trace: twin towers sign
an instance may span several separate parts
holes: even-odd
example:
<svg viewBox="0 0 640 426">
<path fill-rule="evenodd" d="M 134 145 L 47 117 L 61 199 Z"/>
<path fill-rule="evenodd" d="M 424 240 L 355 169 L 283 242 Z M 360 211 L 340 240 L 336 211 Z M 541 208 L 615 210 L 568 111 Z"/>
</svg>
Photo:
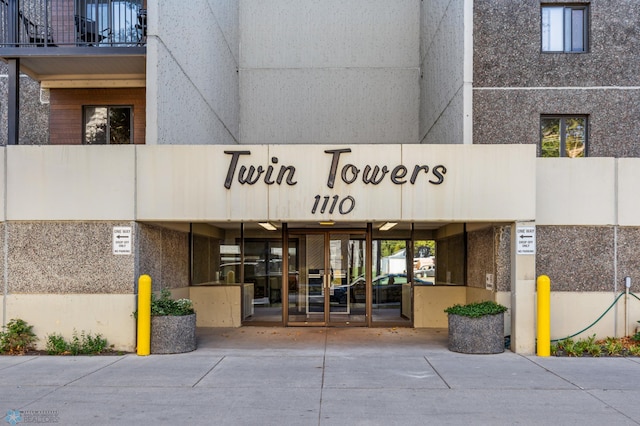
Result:
<svg viewBox="0 0 640 426">
<path fill-rule="evenodd" d="M 357 182 L 367 185 L 377 186 L 386 180 L 395 185 L 415 184 L 419 179 L 424 180 L 431 185 L 440 185 L 444 183 L 447 167 L 442 164 L 415 164 L 408 166 L 404 164 L 387 165 L 383 164 L 360 164 L 353 157 L 351 148 L 325 149 L 324 154 L 328 156 L 328 168 L 320 178 L 326 179 L 326 187 L 333 191 L 337 181 L 345 185 L 351 185 Z M 275 156 L 271 157 L 269 165 L 252 164 L 250 158 L 251 150 L 225 150 L 229 161 L 224 186 L 228 190 L 232 190 L 235 181 L 240 185 L 279 185 L 296 186 L 299 178 L 296 166 L 281 164 L 279 158 Z M 324 195 L 316 194 L 312 199 L 311 213 L 347 215 L 353 211 L 356 205 L 355 196 L 349 195 L 342 197 L 338 194 L 330 195 Z M 238 167 L 241 159 L 248 160 L 248 164 L 243 164 Z"/>
<path fill-rule="evenodd" d="M 499 145 L 355 144 L 351 145 L 301 144 L 279 144 L 275 145 L 163 145 L 135 147 L 136 216 L 142 220 L 180 222 L 259 222 L 268 220 L 298 223 L 338 220 L 353 222 L 403 221 L 442 222 L 508 222 L 536 218 L 536 145 Z"/>
</svg>

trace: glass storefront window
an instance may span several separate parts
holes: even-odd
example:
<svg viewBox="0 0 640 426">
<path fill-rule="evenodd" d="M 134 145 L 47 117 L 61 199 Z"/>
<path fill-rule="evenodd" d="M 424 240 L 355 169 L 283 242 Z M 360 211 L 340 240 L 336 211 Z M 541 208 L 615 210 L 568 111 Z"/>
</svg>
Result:
<svg viewBox="0 0 640 426">
<path fill-rule="evenodd" d="M 273 322 L 282 323 L 283 289 L 283 249 L 281 228 L 276 231 L 267 231 L 255 224 L 245 224 L 244 235 L 244 291 L 251 293 L 251 297 L 244 295 L 243 304 L 251 303 L 252 316 L 245 318 L 245 321 Z M 297 266 L 297 259 L 289 255 L 288 259 L 289 269 L 288 280 L 295 280 L 295 273 Z M 292 247 L 295 247 L 295 242 L 290 242 L 290 253 Z"/>
<path fill-rule="evenodd" d="M 437 284 L 464 285 L 464 234 L 449 236 L 437 240 L 438 252 L 436 257 L 436 241 L 433 229 L 416 229 L 410 224 L 400 223 L 388 232 L 374 227 L 371 237 L 371 256 L 367 255 L 366 230 L 311 230 L 297 229 L 289 230 L 288 253 L 284 253 L 281 227 L 274 231 L 268 231 L 256 224 L 223 224 L 219 227 L 201 224 L 192 224 L 192 285 L 240 285 L 242 289 L 242 323 L 277 324 L 305 324 L 309 325 L 375 323 L 379 325 L 412 325 L 414 286 L 431 286 Z"/>
<path fill-rule="evenodd" d="M 410 322 L 412 314 L 411 295 L 411 273 L 413 260 L 407 249 L 411 239 L 411 224 L 399 223 L 389 231 L 374 230 L 372 246 L 372 280 L 371 284 L 372 306 L 372 322 L 406 323 Z"/>
<path fill-rule="evenodd" d="M 224 228 L 202 224 L 193 224 L 191 238 L 192 266 L 192 276 L 191 285 L 216 284 L 230 284 L 239 283 L 240 277 L 239 269 L 240 261 L 240 247 L 239 243 L 240 225 L 235 225 Z"/>
</svg>

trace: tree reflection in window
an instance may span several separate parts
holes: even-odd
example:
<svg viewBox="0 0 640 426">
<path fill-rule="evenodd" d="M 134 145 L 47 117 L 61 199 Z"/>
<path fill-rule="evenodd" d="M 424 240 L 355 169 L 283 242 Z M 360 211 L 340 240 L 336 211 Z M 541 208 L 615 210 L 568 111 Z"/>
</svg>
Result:
<svg viewBox="0 0 640 426">
<path fill-rule="evenodd" d="M 131 121 L 132 115 L 132 107 L 128 106 L 88 106 L 84 108 L 84 144 L 130 144 L 132 141 L 132 125 Z"/>
<path fill-rule="evenodd" d="M 559 157 L 580 158 L 586 156 L 587 136 L 587 117 L 552 117 L 546 116 L 541 118 L 541 142 L 540 151 L 541 157 Z"/>
</svg>

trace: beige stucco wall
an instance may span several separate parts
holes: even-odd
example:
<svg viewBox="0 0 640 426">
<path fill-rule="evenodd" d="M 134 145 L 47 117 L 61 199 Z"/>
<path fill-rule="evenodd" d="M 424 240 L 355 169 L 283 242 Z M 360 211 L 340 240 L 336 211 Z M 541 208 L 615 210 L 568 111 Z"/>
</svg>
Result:
<svg viewBox="0 0 640 426">
<path fill-rule="evenodd" d="M 136 147 L 132 145 L 66 146 L 18 146 L 3 147 L 6 158 L 6 220 L 77 220 L 81 221 L 98 220 L 134 220 L 136 170 L 135 153 Z"/>
<path fill-rule="evenodd" d="M 637 196 L 640 185 L 640 158 L 621 158 L 617 160 L 618 182 L 617 203 L 618 224 L 621 226 L 640 226 L 640 197 Z"/>
<path fill-rule="evenodd" d="M 448 307 L 457 304 L 462 304 L 466 303 L 466 287 L 462 286 L 414 286 L 414 327 L 419 328 L 448 328 L 447 314 L 443 311 Z"/>
<path fill-rule="evenodd" d="M 448 328 L 448 323 L 447 314 L 443 311 L 448 307 L 457 304 L 462 304 L 478 302 L 488 300 L 492 300 L 510 308 L 511 304 L 510 297 L 510 292 L 493 292 L 482 289 L 460 286 L 416 286 L 414 289 L 414 328 Z M 511 335 L 511 309 L 505 313 L 505 335 Z M 530 323 L 527 325 L 532 328 L 533 324 Z"/>
<path fill-rule="evenodd" d="M 551 339 L 562 339 L 580 331 L 594 322 L 610 307 L 619 293 L 607 292 L 556 292 L 552 291 L 550 304 L 551 316 Z M 597 338 L 614 337 L 620 337 L 625 335 L 625 296 L 622 296 L 615 305 L 597 324 L 572 339 L 588 338 L 595 334 Z M 640 301 L 630 296 L 628 302 L 627 330 L 630 335 L 634 334 L 640 318 Z"/>
<path fill-rule="evenodd" d="M 145 146 L 137 148 L 137 215 L 139 220 L 158 221 L 197 221 L 234 220 L 310 221 L 331 220 L 372 221 L 380 220 L 459 221 L 496 221 L 531 220 L 535 214 L 535 147 L 528 145 L 391 145 L 387 146 L 367 145 L 262 145 L 240 148 L 236 146 Z M 283 165 L 295 167 L 294 184 L 266 184 L 263 178 L 252 185 L 238 183 L 238 174 L 242 166 L 246 168 L 274 166 L 273 178 Z M 337 197 L 340 201 L 352 196 L 353 209 L 346 212 L 312 210 L 316 197 Z M 368 166 L 387 167 L 388 171 L 384 180 L 375 186 L 362 181 L 363 170 Z M 341 154 L 333 187 L 327 183 L 333 155 L 324 151 L 349 148 L 351 152 Z M 229 190 L 224 187 L 232 156 L 223 151 L 250 151 L 251 155 L 240 155 Z M 402 164 L 409 170 L 403 184 L 393 184 L 390 178 L 391 170 Z M 360 171 L 353 183 L 345 183 L 341 178 L 343 167 L 351 164 Z M 409 180 L 416 165 L 429 166 L 429 173 L 420 172 L 412 185 Z M 432 184 L 439 179 L 432 171 L 439 166 L 446 168 L 441 185 Z M 351 178 L 354 168 L 349 168 L 345 175 Z"/>
<path fill-rule="evenodd" d="M 6 220 L 54 220 L 229 221 L 251 220 L 296 221 L 342 220 L 361 221 L 391 220 L 448 221 L 507 221 L 532 219 L 535 214 L 535 147 L 526 145 L 479 145 L 461 146 L 391 145 L 387 146 L 357 145 L 349 147 L 351 152 L 341 154 L 335 184 L 330 188 L 327 181 L 333 158 L 326 150 L 341 148 L 333 145 L 265 145 L 246 147 L 251 155 L 241 155 L 230 189 L 224 187 L 231 158 L 224 150 L 238 150 L 238 146 L 12 146 L 4 148 L 6 158 Z M 274 167 L 276 176 L 280 166 L 295 166 L 294 184 L 266 184 L 263 179 L 252 185 L 237 182 L 239 170 L 243 167 Z M 316 197 L 353 198 L 352 209 L 346 213 L 338 211 L 311 212 Z M 377 185 L 365 183 L 362 178 L 366 166 L 388 167 L 386 177 Z M 359 178 L 350 183 L 342 181 L 342 168 L 350 164 L 354 166 L 346 175 L 358 168 Z M 407 174 L 399 184 L 392 183 L 390 176 L 397 166 L 407 167 Z M 413 184 L 409 182 L 415 166 L 429 166 L 429 173 L 420 172 Z M 440 165 L 443 183 L 435 185 L 431 182 L 440 179 L 432 172 Z M 520 185 L 511 185 L 516 178 Z"/>
<path fill-rule="evenodd" d="M 192 299 L 196 313 L 196 325 L 199 327 L 237 327 L 241 326 L 241 286 L 195 286 L 189 288 L 189 297 Z"/>
<path fill-rule="evenodd" d="M 37 349 L 45 349 L 47 336 L 54 333 L 60 334 L 68 340 L 73 336 L 74 330 L 79 335 L 83 332 L 94 335 L 101 334 L 114 349 L 125 351 L 134 351 L 136 344 L 136 324 L 132 314 L 136 310 L 137 302 L 136 296 L 131 294 L 9 294 L 2 299 L 2 306 L 7 308 L 4 314 L 7 321 L 14 318 L 19 318 L 24 320 L 33 327 L 33 331 L 38 336 Z"/>
<path fill-rule="evenodd" d="M 536 224 L 541 225 L 607 225 L 636 226 L 640 225 L 640 198 L 636 196 L 640 180 L 640 158 L 595 158 L 582 158 L 577 161 L 570 158 L 537 158 L 536 163 Z"/>
</svg>

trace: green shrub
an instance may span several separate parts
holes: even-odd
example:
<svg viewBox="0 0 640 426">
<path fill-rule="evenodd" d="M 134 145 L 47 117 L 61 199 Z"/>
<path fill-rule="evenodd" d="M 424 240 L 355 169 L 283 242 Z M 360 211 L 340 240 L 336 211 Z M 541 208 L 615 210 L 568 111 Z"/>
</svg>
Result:
<svg viewBox="0 0 640 426">
<path fill-rule="evenodd" d="M 509 308 L 492 301 L 484 301 L 463 305 L 457 304 L 448 308 L 443 312 L 450 314 L 474 318 L 481 317 L 487 315 L 496 315 L 507 311 Z"/>
<path fill-rule="evenodd" d="M 577 356 L 582 356 L 580 355 L 588 354 L 595 357 L 599 357 L 602 353 L 602 349 L 600 345 L 596 343 L 596 338 L 595 334 L 585 339 L 577 341 L 575 345 L 575 351 L 577 354 Z"/>
<path fill-rule="evenodd" d="M 633 356 L 640 356 L 640 345 L 634 345 L 629 348 L 629 354 Z"/>
<path fill-rule="evenodd" d="M 617 339 L 613 338 L 607 338 L 604 345 L 604 349 L 608 355 L 613 356 L 617 356 L 621 355 L 624 348 L 623 344 Z"/>
<path fill-rule="evenodd" d="M 573 339 L 569 338 L 557 342 L 557 347 L 559 352 L 562 352 L 568 356 L 574 356 L 583 355 L 577 351 L 576 347 L 576 343 Z"/>
<path fill-rule="evenodd" d="M 99 334 L 95 336 L 88 334 L 82 342 L 81 346 L 83 354 L 99 354 L 103 352 L 107 349 L 107 340 L 105 339 Z"/>
<path fill-rule="evenodd" d="M 68 349 L 68 344 L 62 336 L 58 334 L 52 334 L 47 336 L 46 348 L 48 355 L 58 355 L 67 353 Z"/>
<path fill-rule="evenodd" d="M 188 299 L 181 299 L 175 300 L 171 298 L 171 292 L 167 289 L 163 289 L 158 297 L 153 293 L 151 297 L 151 316 L 181 316 L 193 314 L 194 312 L 192 301 Z"/>
<path fill-rule="evenodd" d="M 62 355 L 66 354 L 75 355 L 86 355 L 99 354 L 108 350 L 107 340 L 103 338 L 100 334 L 93 336 L 91 333 L 87 334 L 83 331 L 79 334 L 74 330 L 71 341 L 67 342 L 60 334 L 52 334 L 47 337 L 47 352 L 51 355 Z"/>
<path fill-rule="evenodd" d="M 34 344 L 38 339 L 32 330 L 33 326 L 21 319 L 11 319 L 4 328 L 6 330 L 0 333 L 0 353 L 20 354 L 24 354 L 25 352 L 34 348 Z"/>
</svg>

